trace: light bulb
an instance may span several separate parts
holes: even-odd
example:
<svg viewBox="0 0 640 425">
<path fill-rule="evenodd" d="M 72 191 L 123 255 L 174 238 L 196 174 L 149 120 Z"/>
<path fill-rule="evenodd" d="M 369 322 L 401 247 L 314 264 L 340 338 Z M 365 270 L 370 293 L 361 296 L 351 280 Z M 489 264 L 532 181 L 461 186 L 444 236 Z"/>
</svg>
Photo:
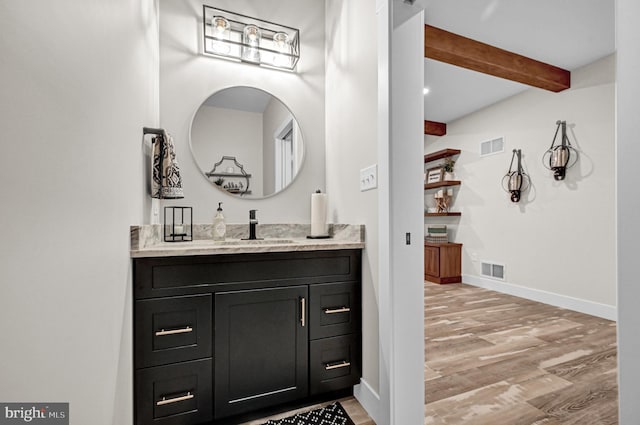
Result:
<svg viewBox="0 0 640 425">
<path fill-rule="evenodd" d="M 260 30 L 257 26 L 253 25 L 247 25 L 244 30 L 245 40 L 249 45 L 255 46 L 259 45 L 259 41 L 261 36 Z"/>
<path fill-rule="evenodd" d="M 212 19 L 212 24 L 214 36 L 219 39 L 223 39 L 225 37 L 225 33 L 229 28 L 230 25 L 227 19 L 221 16 L 214 16 Z"/>
<path fill-rule="evenodd" d="M 289 38 L 288 34 L 287 34 L 283 32 L 279 32 L 274 34 L 273 39 L 276 49 L 281 52 L 286 53 L 288 50 Z"/>
</svg>

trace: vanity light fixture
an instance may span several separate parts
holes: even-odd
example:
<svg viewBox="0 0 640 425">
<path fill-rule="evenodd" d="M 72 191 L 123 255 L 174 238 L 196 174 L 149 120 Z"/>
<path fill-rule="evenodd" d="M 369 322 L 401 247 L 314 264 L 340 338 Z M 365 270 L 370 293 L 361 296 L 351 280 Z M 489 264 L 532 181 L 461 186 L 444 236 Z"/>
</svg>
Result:
<svg viewBox="0 0 640 425">
<path fill-rule="evenodd" d="M 203 4 L 203 54 L 225 59 L 250 63 L 262 66 L 293 71 L 295 69 L 300 56 L 299 47 L 299 30 L 274 23 L 208 6 Z"/>
</svg>

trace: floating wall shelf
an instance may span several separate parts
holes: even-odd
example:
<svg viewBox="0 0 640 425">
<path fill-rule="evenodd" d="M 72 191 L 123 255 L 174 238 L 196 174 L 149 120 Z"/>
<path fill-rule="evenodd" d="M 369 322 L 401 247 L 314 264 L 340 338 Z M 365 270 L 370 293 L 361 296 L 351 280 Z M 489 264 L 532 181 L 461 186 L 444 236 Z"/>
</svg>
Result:
<svg viewBox="0 0 640 425">
<path fill-rule="evenodd" d="M 434 161 L 456 155 L 461 153 L 461 151 L 457 149 L 445 149 L 424 155 L 424 163 Z"/>
<path fill-rule="evenodd" d="M 444 213 L 424 213 L 425 217 L 435 217 L 454 216 L 461 216 L 461 212 L 446 212 Z"/>
<path fill-rule="evenodd" d="M 433 183 L 425 184 L 424 187 L 425 190 L 433 189 L 442 187 L 453 186 L 457 186 L 461 184 L 461 180 L 444 180 L 446 181 L 442 181 Z"/>
</svg>

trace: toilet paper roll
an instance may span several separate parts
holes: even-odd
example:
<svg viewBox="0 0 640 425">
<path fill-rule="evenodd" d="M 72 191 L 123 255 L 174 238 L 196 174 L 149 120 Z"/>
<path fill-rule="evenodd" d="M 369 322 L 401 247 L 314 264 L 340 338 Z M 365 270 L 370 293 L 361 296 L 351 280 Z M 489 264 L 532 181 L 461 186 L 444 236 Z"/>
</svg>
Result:
<svg viewBox="0 0 640 425">
<path fill-rule="evenodd" d="M 327 228 L 327 195 L 322 193 L 315 193 L 311 195 L 311 237 L 327 236 L 328 233 Z"/>
</svg>

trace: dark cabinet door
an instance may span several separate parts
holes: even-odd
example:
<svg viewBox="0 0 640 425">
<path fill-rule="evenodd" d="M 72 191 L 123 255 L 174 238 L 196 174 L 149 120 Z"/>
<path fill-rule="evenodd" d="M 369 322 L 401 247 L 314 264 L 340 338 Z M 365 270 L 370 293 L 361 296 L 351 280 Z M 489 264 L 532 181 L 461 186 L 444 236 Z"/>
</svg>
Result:
<svg viewBox="0 0 640 425">
<path fill-rule="evenodd" d="M 308 347 L 307 286 L 290 287 L 216 293 L 214 306 L 215 312 L 215 329 L 214 346 L 215 418 L 221 418 L 305 397 L 308 395 Z"/>
</svg>

